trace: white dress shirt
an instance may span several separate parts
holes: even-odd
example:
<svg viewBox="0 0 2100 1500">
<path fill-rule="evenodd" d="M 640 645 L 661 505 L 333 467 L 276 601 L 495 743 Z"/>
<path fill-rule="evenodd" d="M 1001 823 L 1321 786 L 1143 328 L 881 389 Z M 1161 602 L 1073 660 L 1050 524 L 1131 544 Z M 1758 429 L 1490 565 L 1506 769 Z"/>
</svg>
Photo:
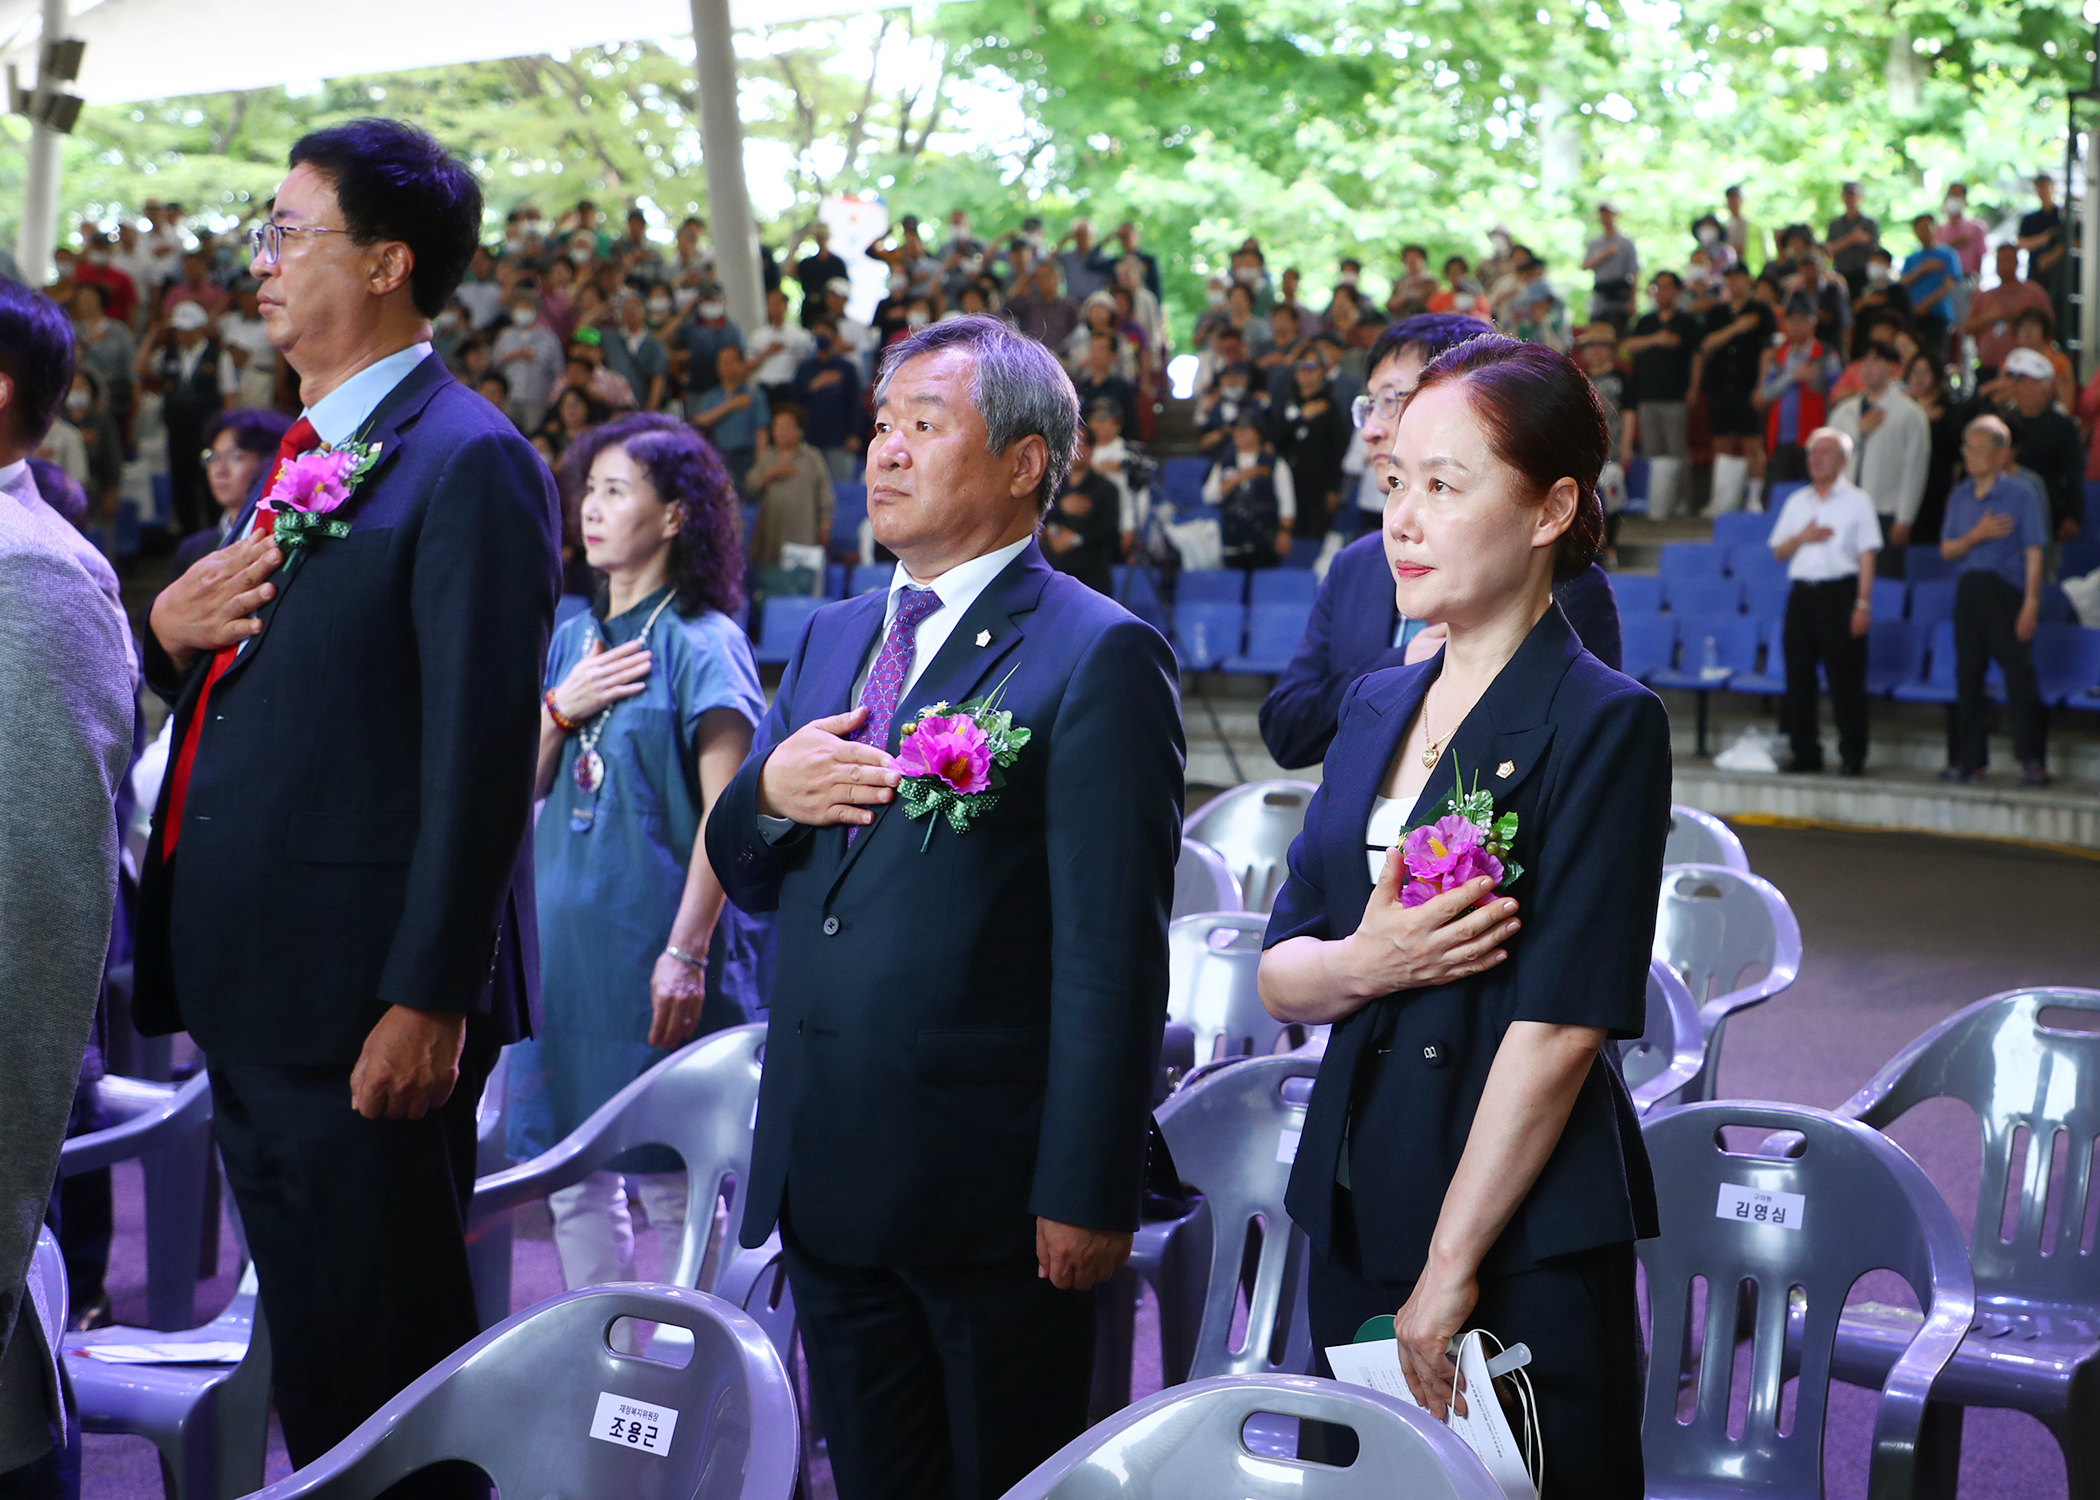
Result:
<svg viewBox="0 0 2100 1500">
<path fill-rule="evenodd" d="M 302 413 L 323 442 L 333 447 L 352 439 L 386 397 L 432 353 L 432 344 L 422 341 L 380 359 L 356 373 Z"/>
<path fill-rule="evenodd" d="M 908 586 L 931 587 L 938 596 L 942 605 L 920 621 L 914 634 L 915 654 L 899 690 L 900 707 L 925 669 L 984 590 L 1033 540 L 1033 534 L 1016 542 L 953 567 L 927 585 L 917 585 L 903 565 L 898 565 L 887 595 L 883 625 L 855 681 L 851 703 L 857 705 L 899 608 L 901 590 Z"/>
<path fill-rule="evenodd" d="M 1790 581 L 1814 583 L 1858 575 L 1860 555 L 1881 548 L 1881 533 L 1873 502 L 1866 492 L 1843 478 L 1835 479 L 1827 496 L 1820 495 L 1812 483 L 1790 493 L 1770 534 L 1769 545 L 1775 548 L 1814 524 L 1829 527 L 1834 535 L 1820 541 L 1804 544 L 1794 551 L 1786 566 Z"/>
<path fill-rule="evenodd" d="M 1868 494 L 1877 513 L 1908 525 L 1914 521 L 1921 503 L 1930 464 L 1931 436 L 1929 421 L 1915 401 L 1892 383 L 1876 401 L 1863 392 L 1839 404 L 1831 416 L 1831 425 L 1854 439 L 1854 456 L 1848 468 L 1848 478 Z M 1865 409 L 1870 404 L 1884 414 L 1881 423 L 1871 434 L 1862 436 L 1861 425 Z"/>
</svg>

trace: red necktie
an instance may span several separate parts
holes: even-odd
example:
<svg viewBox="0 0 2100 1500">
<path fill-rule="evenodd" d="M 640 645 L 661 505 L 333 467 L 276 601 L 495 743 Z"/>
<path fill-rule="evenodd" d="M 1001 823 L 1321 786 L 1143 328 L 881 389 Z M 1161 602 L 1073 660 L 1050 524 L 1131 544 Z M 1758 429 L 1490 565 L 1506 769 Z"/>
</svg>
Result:
<svg viewBox="0 0 2100 1500">
<path fill-rule="evenodd" d="M 162 835 L 163 860 L 172 859 L 179 836 L 187 789 L 203 725 L 206 720 L 212 688 L 238 656 L 238 642 L 216 651 L 183 736 L 172 771 L 172 781 Z M 318 434 L 304 415 L 286 432 L 271 470 L 271 483 L 284 465 L 321 445 Z M 250 535 L 264 531 L 274 524 L 270 513 L 257 504 Z"/>
</svg>

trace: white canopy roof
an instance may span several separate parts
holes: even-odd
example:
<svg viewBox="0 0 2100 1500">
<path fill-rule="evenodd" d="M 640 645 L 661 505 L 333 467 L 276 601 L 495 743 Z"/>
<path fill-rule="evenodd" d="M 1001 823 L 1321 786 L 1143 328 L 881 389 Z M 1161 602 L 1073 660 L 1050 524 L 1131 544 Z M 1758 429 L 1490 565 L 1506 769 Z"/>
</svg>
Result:
<svg viewBox="0 0 2100 1500">
<path fill-rule="evenodd" d="M 90 105 L 278 86 L 291 82 L 400 71 L 495 58 L 521 56 L 631 40 L 690 35 L 694 24 L 687 0 L 396 0 L 362 0 L 338 12 L 314 8 L 258 9 L 252 0 L 75 0 L 69 34 L 87 42 L 80 78 L 73 89 Z M 781 23 L 885 8 L 885 0 L 731 0 L 731 21 L 738 26 Z M 15 62 L 25 85 L 35 80 L 41 26 L 39 0 L 0 0 L 0 62 Z"/>
</svg>

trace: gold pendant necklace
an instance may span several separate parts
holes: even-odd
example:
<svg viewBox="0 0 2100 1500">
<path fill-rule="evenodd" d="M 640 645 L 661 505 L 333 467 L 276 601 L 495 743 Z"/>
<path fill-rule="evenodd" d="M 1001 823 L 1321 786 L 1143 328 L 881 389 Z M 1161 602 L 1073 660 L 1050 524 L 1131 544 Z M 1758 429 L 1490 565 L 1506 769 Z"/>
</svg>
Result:
<svg viewBox="0 0 2100 1500">
<path fill-rule="evenodd" d="M 1424 769 L 1433 771 L 1439 759 L 1443 745 L 1450 738 L 1452 731 L 1447 731 L 1442 738 L 1430 738 L 1430 727 L 1428 717 L 1431 692 L 1425 692 L 1422 712 L 1425 747 L 1422 753 L 1421 762 Z"/>
</svg>

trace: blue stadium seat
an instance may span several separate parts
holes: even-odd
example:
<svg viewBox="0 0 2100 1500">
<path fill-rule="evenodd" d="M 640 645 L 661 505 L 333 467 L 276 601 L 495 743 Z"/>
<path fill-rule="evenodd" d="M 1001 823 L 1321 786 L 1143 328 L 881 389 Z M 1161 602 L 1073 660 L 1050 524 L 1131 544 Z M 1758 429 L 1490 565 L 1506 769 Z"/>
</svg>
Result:
<svg viewBox="0 0 2100 1500">
<path fill-rule="evenodd" d="M 1160 487 L 1166 498 L 1174 503 L 1177 508 L 1200 506 L 1202 488 L 1211 466 L 1211 459 L 1201 456 L 1179 456 L 1166 459 L 1160 467 Z"/>
<path fill-rule="evenodd" d="M 1310 574 L 1279 569 L 1257 572 L 1250 578 L 1249 603 L 1254 606 L 1274 604 L 1312 604 L 1317 592 L 1319 581 Z"/>
<path fill-rule="evenodd" d="M 2076 612 L 2069 597 L 2058 583 L 2043 582 L 2039 602 L 2039 622 L 2043 624 L 2078 624 Z"/>
<path fill-rule="evenodd" d="M 120 499 L 116 505 L 111 541 L 112 555 L 119 559 L 135 557 L 140 549 L 141 524 L 136 502 Z"/>
<path fill-rule="evenodd" d="M 1911 545 L 1905 547 L 1905 575 L 1911 585 L 1954 578 L 1956 565 L 1942 556 L 1937 546 L 1929 545 L 1923 546 Z"/>
<path fill-rule="evenodd" d="M 170 474 L 158 473 L 151 477 L 151 487 L 153 499 L 153 509 L 150 515 L 144 518 L 145 524 L 164 529 L 172 523 L 172 480 Z"/>
<path fill-rule="evenodd" d="M 2093 528 L 2100 527 L 2100 508 L 2095 508 L 2089 498 L 2087 529 L 2085 533 L 2063 544 L 2058 575 L 2067 578 L 2082 577 L 2100 568 L 2100 535 L 2093 534 Z M 2088 481 L 2088 494 L 2094 486 L 2100 481 Z"/>
<path fill-rule="evenodd" d="M 1307 539 L 1299 538 L 1294 540 L 1293 548 L 1281 559 L 1280 570 L 1305 573 L 1309 577 L 1317 564 L 1322 549 Z"/>
<path fill-rule="evenodd" d="M 854 565 L 852 570 L 847 592 L 852 596 L 888 589 L 894 580 L 895 565 L 884 563 Z"/>
<path fill-rule="evenodd" d="M 1638 573 L 1613 573 L 1608 575 L 1620 616 L 1660 614 L 1662 605 L 1662 581 L 1658 575 Z"/>
<path fill-rule="evenodd" d="M 1735 548 L 1749 546 L 1765 549 L 1775 517 L 1759 512 L 1728 512 L 1713 518 L 1712 540 L 1715 545 L 1732 552 Z"/>
<path fill-rule="evenodd" d="M 828 563 L 825 570 L 824 595 L 827 599 L 839 599 L 845 597 L 848 574 L 847 565 L 840 563 Z"/>
<path fill-rule="evenodd" d="M 1785 576 L 1788 564 L 1777 559 L 1765 543 L 1760 540 L 1734 543 L 1726 547 L 1729 575 L 1743 581 L 1774 575 Z"/>
<path fill-rule="evenodd" d="M 1926 628 L 1905 619 L 1875 619 L 1869 627 L 1866 684 L 1869 696 L 1887 697 L 1900 685 L 1920 680 L 1925 651 Z"/>
<path fill-rule="evenodd" d="M 1660 669 L 1645 679 L 1654 688 L 1703 692 L 1723 688 L 1734 674 L 1756 671 L 1757 651 L 1764 624 L 1760 621 L 1735 614 L 1672 615 L 1677 622 L 1683 661 L 1674 669 Z M 1716 677 L 1704 676 L 1706 642 L 1713 642 Z"/>
<path fill-rule="evenodd" d="M 2064 705 L 2100 682 L 2100 630 L 2062 623 L 2038 625 L 2031 647 L 2042 701 L 2049 706 Z M 2002 699 L 2002 691 L 1992 695 Z"/>
<path fill-rule="evenodd" d="M 1622 612 L 1621 621 L 1622 643 L 1622 672 L 1643 682 L 1672 666 L 1677 637 L 1677 622 L 1674 617 L 1657 614 L 1630 614 Z"/>
<path fill-rule="evenodd" d="M 835 481 L 833 485 L 835 506 L 830 535 L 830 549 L 833 556 L 842 560 L 856 559 L 859 554 L 859 527 L 867 516 L 866 487 L 861 481 Z"/>
<path fill-rule="evenodd" d="M 1176 594 L 1177 604 L 1184 605 L 1195 603 L 1229 603 L 1237 605 L 1245 601 L 1247 574 L 1235 569 L 1187 570 L 1180 575 Z"/>
<path fill-rule="evenodd" d="M 1784 693 L 1784 627 L 1783 616 L 1758 617 L 1763 649 L 1761 667 L 1756 671 L 1731 676 L 1727 688 L 1732 693 L 1764 697 L 1775 697 Z"/>
<path fill-rule="evenodd" d="M 1645 512 L 1651 472 L 1649 461 L 1645 456 L 1635 456 L 1626 462 L 1624 466 L 1627 499 L 1630 508 L 1640 512 Z"/>
<path fill-rule="evenodd" d="M 1889 694 L 1895 701 L 1952 704 L 1955 700 L 1955 654 L 1951 621 L 1942 621 L 1929 627 L 1927 668 L 1920 678 L 1900 684 Z M 1989 668 L 1986 688 L 1996 696 L 2002 696 L 2002 674 L 1994 661 Z"/>
<path fill-rule="evenodd" d="M 1726 554 L 1719 548 L 1707 543 L 1671 543 L 1662 548 L 1659 571 L 1668 608 L 1674 614 L 1710 614 L 1739 612 L 1741 586 L 1725 576 Z"/>
<path fill-rule="evenodd" d="M 1146 569 L 1125 564 L 1116 564 L 1111 571 L 1115 598 L 1134 610 L 1139 604 L 1157 606 L 1162 602 L 1154 582 L 1154 574 Z"/>
<path fill-rule="evenodd" d="M 1791 585 L 1783 572 L 1777 575 L 1763 574 L 1743 582 L 1746 615 L 1762 620 L 1783 620 Z"/>
<path fill-rule="evenodd" d="M 1303 601 L 1257 603 L 1248 608 L 1246 624 L 1246 646 L 1243 653 L 1229 657 L 1220 664 L 1225 672 L 1245 674 L 1279 674 L 1287 667 L 1303 638 L 1311 608 L 1310 598 Z"/>
<path fill-rule="evenodd" d="M 1875 621 L 1887 621 L 1902 620 L 1905 616 L 1908 599 L 1908 587 L 1903 581 L 1876 577 L 1872 593 L 1871 618 Z"/>
<path fill-rule="evenodd" d="M 783 595 L 766 599 L 761 614 L 761 631 L 754 650 L 754 657 L 759 664 L 785 664 L 791 657 L 809 616 L 826 604 L 826 600 L 804 595 Z"/>
<path fill-rule="evenodd" d="M 1929 627 L 1953 619 L 1956 583 L 1952 578 L 1922 581 L 1910 580 L 1910 619 L 1915 623 Z"/>
<path fill-rule="evenodd" d="M 1774 481 L 1769 484 L 1764 501 L 1765 510 L 1768 522 L 1776 518 L 1776 514 L 1791 494 L 1805 485 L 1806 481 L 1792 480 L 1790 481 Z"/>
<path fill-rule="evenodd" d="M 2084 482 L 2084 494 L 2086 515 L 2091 518 L 2100 519 L 2100 481 L 2088 478 Z"/>
<path fill-rule="evenodd" d="M 1182 670 L 1192 672 L 1213 670 L 1226 658 L 1240 653 L 1245 616 L 1244 607 L 1235 602 L 1180 603 L 1175 612 L 1171 641 Z"/>
</svg>

